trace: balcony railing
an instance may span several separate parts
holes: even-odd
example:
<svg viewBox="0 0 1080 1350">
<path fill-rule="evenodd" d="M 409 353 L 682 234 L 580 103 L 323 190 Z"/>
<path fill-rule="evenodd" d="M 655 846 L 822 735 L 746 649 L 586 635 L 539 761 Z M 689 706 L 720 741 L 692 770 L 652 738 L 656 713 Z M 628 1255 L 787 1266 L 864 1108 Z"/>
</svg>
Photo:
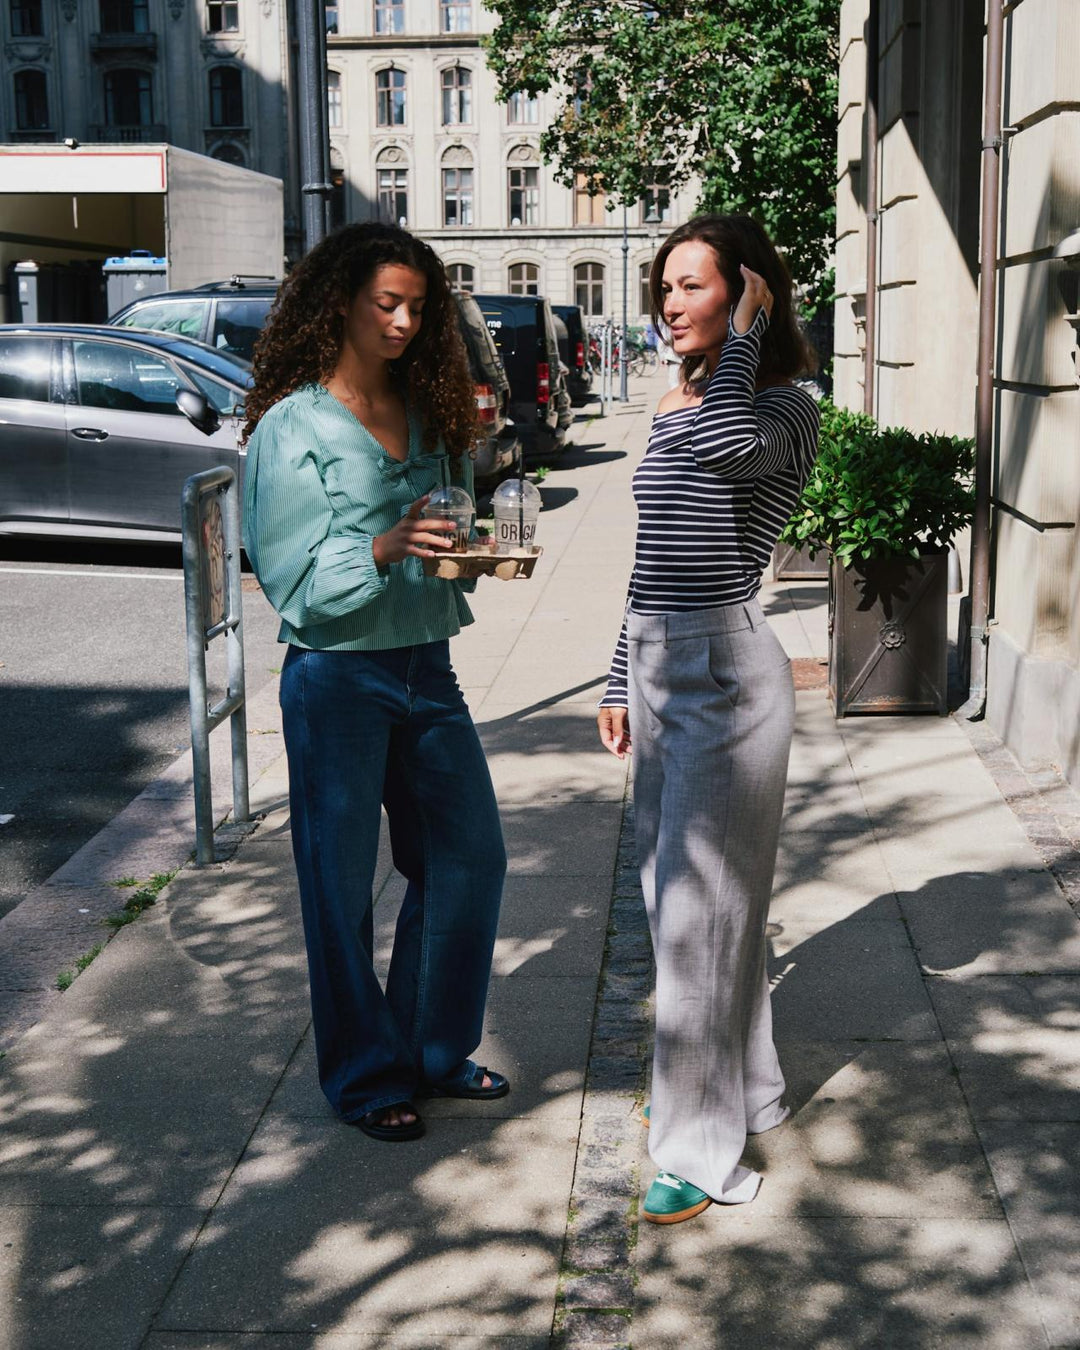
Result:
<svg viewBox="0 0 1080 1350">
<path fill-rule="evenodd" d="M 42 129 L 40 130 L 12 130 L 0 139 L 5 139 L 10 143 L 55 143 L 57 139 L 57 132 L 50 130 Z"/>
<path fill-rule="evenodd" d="M 167 141 L 165 124 L 122 125 L 92 124 L 89 128 L 89 140 L 101 143 L 155 143 Z"/>
<path fill-rule="evenodd" d="M 96 56 L 109 56 L 129 52 L 156 59 L 158 47 L 158 38 L 155 32 L 100 32 L 91 34 L 90 41 L 91 52 Z"/>
</svg>

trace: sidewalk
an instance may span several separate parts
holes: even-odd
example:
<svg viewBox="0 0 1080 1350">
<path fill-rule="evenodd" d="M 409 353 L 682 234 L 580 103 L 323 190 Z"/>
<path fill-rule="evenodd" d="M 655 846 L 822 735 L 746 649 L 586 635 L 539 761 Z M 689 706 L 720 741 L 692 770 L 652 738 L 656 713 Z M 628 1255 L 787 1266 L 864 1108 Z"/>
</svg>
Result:
<svg viewBox="0 0 1080 1350">
<path fill-rule="evenodd" d="M 833 719 L 821 688 L 800 692 L 787 817 L 770 930 L 776 1034 L 796 1119 L 754 1142 L 749 1157 L 767 1176 L 757 1201 L 666 1229 L 636 1223 L 637 1201 L 652 1174 L 639 1117 L 647 1070 L 649 958 L 636 881 L 624 767 L 597 747 L 593 712 L 622 610 L 635 526 L 628 479 L 643 449 L 657 390 L 642 382 L 631 406 L 593 423 L 545 482 L 544 557 L 530 583 L 480 583 L 476 624 L 455 641 L 455 664 L 485 742 L 502 808 L 510 865 L 481 1060 L 512 1076 L 513 1093 L 497 1103 L 430 1102 L 425 1140 L 398 1148 L 377 1145 L 334 1121 L 315 1084 L 302 939 L 288 837 L 284 758 L 270 755 L 252 796 L 268 817 L 228 863 L 179 873 L 156 907 L 122 931 L 0 1064 L 0 1344 L 13 1350 L 361 1350 L 538 1350 L 551 1344 L 656 1347 L 1035 1347 L 1080 1345 L 1080 1121 L 1076 1043 L 1080 941 L 1077 918 L 965 730 L 950 719 Z M 761 598 L 782 642 L 807 674 L 825 651 L 823 586 L 769 586 Z M 377 943 L 386 960 L 401 886 L 384 851 L 377 880 Z"/>
</svg>

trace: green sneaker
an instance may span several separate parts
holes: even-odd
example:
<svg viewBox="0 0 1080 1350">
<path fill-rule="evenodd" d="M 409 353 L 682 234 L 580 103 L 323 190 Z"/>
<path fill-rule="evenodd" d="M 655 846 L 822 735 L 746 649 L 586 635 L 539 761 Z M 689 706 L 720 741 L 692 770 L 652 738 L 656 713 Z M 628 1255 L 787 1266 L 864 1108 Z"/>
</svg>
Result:
<svg viewBox="0 0 1080 1350">
<path fill-rule="evenodd" d="M 661 1171 L 650 1185 L 641 1212 L 644 1219 L 650 1222 L 662 1224 L 676 1223 L 692 1218 L 713 1203 L 711 1198 L 703 1191 L 673 1174 Z"/>
</svg>

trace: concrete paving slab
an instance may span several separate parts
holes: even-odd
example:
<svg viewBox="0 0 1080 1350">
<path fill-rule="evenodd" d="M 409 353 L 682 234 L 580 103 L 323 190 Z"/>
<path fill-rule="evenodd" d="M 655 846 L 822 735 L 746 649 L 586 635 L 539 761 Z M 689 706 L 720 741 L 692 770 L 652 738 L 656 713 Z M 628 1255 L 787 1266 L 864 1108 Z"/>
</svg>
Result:
<svg viewBox="0 0 1080 1350">
<path fill-rule="evenodd" d="M 102 1350 L 136 1350 L 143 1345 L 153 1310 L 160 1304 L 197 1233 L 203 1212 L 183 1207 L 0 1205 L 0 1277 L 5 1293 L 0 1302 L 0 1343 L 12 1350 L 55 1350 L 62 1346 Z"/>
<path fill-rule="evenodd" d="M 874 823 L 883 858 L 898 889 L 914 889 L 944 873 L 1044 870 L 1042 862 L 1013 813 L 1003 802 L 981 801 L 970 798 L 942 811 L 936 819 L 913 822 L 904 811 L 897 810 L 891 819 L 881 818 Z"/>
<path fill-rule="evenodd" d="M 767 1214 L 755 1204 L 733 1210 L 714 1207 L 699 1221 L 662 1229 L 643 1224 L 640 1238 L 638 1300 L 634 1320 L 634 1342 L 651 1350 L 744 1350 L 758 1346 L 776 1350 L 929 1350 L 1045 1350 L 1046 1336 L 1005 1221 L 926 1218 L 918 1220 L 777 1217 Z"/>
<path fill-rule="evenodd" d="M 500 805 L 558 803 L 592 800 L 621 802 L 625 791 L 626 767 L 603 750 L 598 737 L 594 710 L 589 704 L 563 703 L 523 715 L 520 704 L 499 704 L 487 699 L 478 726 Z"/>
<path fill-rule="evenodd" d="M 509 861 L 509 875 L 542 874 L 553 876 L 588 876 L 607 877 L 613 874 L 622 803 L 587 801 L 572 805 L 555 805 L 542 808 L 508 807 L 501 814 Z"/>
<path fill-rule="evenodd" d="M 1051 1347 L 1073 1347 L 1080 1342 L 1080 1216 L 1080 1123 L 996 1123 L 983 1126 L 981 1132 L 999 1194 L 1036 1295 Z"/>
<path fill-rule="evenodd" d="M 1016 1120 L 1053 1122 L 1080 1121 L 1080 1060 L 1076 1052 L 1080 1013 L 1080 978 L 1041 977 L 985 976 L 961 980 L 938 978 L 926 983 L 970 1108 L 975 1121 Z"/>
<path fill-rule="evenodd" d="M 450 1344 L 456 1336 L 543 1336 L 550 1329 L 573 1167 L 575 1124 L 537 1126 L 530 1122 L 442 1120 L 424 1139 L 402 1146 L 381 1145 L 347 1129 L 317 1122 L 275 1119 L 259 1128 L 208 1226 L 200 1236 L 154 1326 L 157 1331 L 246 1331 L 306 1333 L 316 1320 L 323 1334 L 430 1335 Z"/>
<path fill-rule="evenodd" d="M 893 887 L 872 835 L 854 840 L 821 834 L 788 833 L 782 830 L 769 918 L 783 922 L 814 924 L 822 927 L 861 915 L 862 919 L 900 917 L 895 905 Z"/>
<path fill-rule="evenodd" d="M 454 1350 L 549 1350 L 549 1336 L 521 1336 L 502 1334 L 495 1337 L 456 1336 L 448 1341 L 441 1336 L 406 1334 L 397 1335 L 321 1332 L 316 1322 L 312 1331 L 302 1334 L 180 1332 L 151 1333 L 141 1345 L 140 1350 L 447 1350 L 448 1345 Z"/>
<path fill-rule="evenodd" d="M 946 1050 L 938 1041 L 922 1044 L 866 1043 L 852 1056 L 850 1041 L 836 1047 L 819 1045 L 810 1062 L 821 1082 L 789 1123 L 749 1140 L 743 1159 L 766 1177 L 754 1207 L 766 1213 L 820 1218 L 842 1214 L 917 1219 L 921 1217 L 1000 1218 L 1000 1205 Z M 806 1058 L 805 1043 L 778 1041 L 782 1065 Z M 804 1093 L 809 1085 L 805 1078 L 797 1088 Z"/>
</svg>

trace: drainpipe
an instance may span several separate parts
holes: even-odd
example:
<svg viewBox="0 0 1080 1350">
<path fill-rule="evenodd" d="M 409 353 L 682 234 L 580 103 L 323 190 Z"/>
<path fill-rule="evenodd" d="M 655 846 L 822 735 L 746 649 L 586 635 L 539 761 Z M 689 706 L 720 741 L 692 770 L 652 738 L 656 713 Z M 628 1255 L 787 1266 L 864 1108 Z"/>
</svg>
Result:
<svg viewBox="0 0 1080 1350">
<path fill-rule="evenodd" d="M 296 0 L 296 20 L 298 47 L 297 79 L 301 190 L 304 252 L 308 252 L 326 236 L 326 209 L 324 203 L 331 189 L 326 179 L 327 149 L 325 98 L 325 17 L 324 0 Z"/>
<path fill-rule="evenodd" d="M 990 567 L 993 423 L 1000 163 L 1002 139 L 1002 62 L 1004 17 L 1002 0 L 988 0 L 982 155 L 979 310 L 976 419 L 975 507 L 972 526 L 970 664 L 968 699 L 957 714 L 973 721 L 985 713 L 987 689 L 987 664 Z"/>
<path fill-rule="evenodd" d="M 870 0 L 865 34 L 866 48 L 866 83 L 865 104 L 866 126 L 866 163 L 865 180 L 866 202 L 866 280 L 865 301 L 864 411 L 873 416 L 875 409 L 876 373 L 878 224 L 879 220 L 878 171 L 879 156 L 878 93 L 879 71 L 879 0 Z"/>
</svg>

